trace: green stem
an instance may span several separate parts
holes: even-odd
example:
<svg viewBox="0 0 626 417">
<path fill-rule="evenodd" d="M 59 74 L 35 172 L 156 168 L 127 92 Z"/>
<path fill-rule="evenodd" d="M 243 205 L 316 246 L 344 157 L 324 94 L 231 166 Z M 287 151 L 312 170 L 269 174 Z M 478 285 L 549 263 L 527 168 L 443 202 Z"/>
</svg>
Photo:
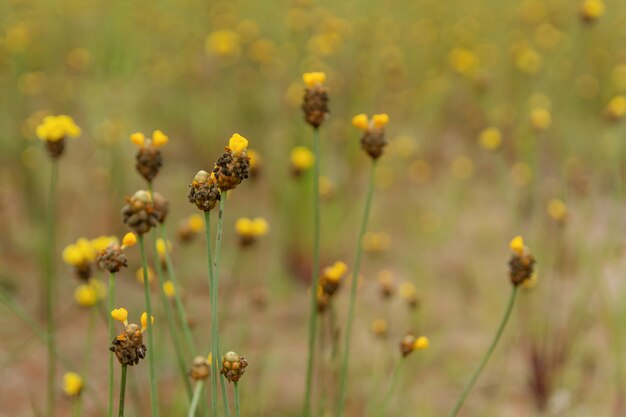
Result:
<svg viewBox="0 0 626 417">
<path fill-rule="evenodd" d="M 94 338 L 93 336 L 95 325 L 96 320 L 98 313 L 97 306 L 90 307 L 88 323 L 87 332 L 85 339 L 83 358 L 82 370 L 81 370 L 83 381 L 87 381 L 87 373 L 89 369 L 90 365 L 91 352 L 93 349 L 93 342 Z"/>
<path fill-rule="evenodd" d="M 346 326 L 340 375 L 340 387 L 337 405 L 336 416 L 339 417 L 343 416 L 347 393 L 347 377 L 349 365 L 351 337 L 355 306 L 356 295 L 358 286 L 358 278 L 360 270 L 360 265 L 362 253 L 362 241 L 367 227 L 373 194 L 375 173 L 376 164 L 377 160 L 373 160 L 371 167 L 367 193 L 366 198 L 363 215 L 356 245 L 356 251 L 350 287 L 350 294 L 348 314 Z"/>
<path fill-rule="evenodd" d="M 115 336 L 114 331 L 114 321 L 111 316 L 111 312 L 114 308 L 115 296 L 115 273 L 111 272 L 109 276 L 108 301 L 108 314 L 109 336 L 109 340 L 112 341 Z M 108 411 L 107 416 L 112 417 L 113 413 L 113 399 L 114 377 L 114 352 L 110 352 L 109 357 L 109 388 Z"/>
<path fill-rule="evenodd" d="M 204 381 L 200 380 L 196 382 L 196 384 L 188 413 L 188 417 L 194 417 L 196 412 L 196 410 L 202 390 L 204 383 Z"/>
<path fill-rule="evenodd" d="M 377 417 L 383 417 L 387 409 L 389 400 L 390 400 L 391 394 L 395 389 L 396 386 L 399 379 L 400 372 L 404 365 L 406 357 L 402 356 L 393 371 L 391 379 L 384 397 L 383 398 L 379 412 L 377 413 Z"/>
<path fill-rule="evenodd" d="M 218 311 L 217 306 L 219 280 L 221 253 L 221 245 L 223 233 L 223 220 L 225 208 L 225 204 L 227 197 L 227 190 L 221 193 L 217 226 L 215 257 L 214 265 L 215 291 L 215 304 L 216 312 L 215 316 L 216 324 L 216 330 L 215 339 L 217 356 L 213 355 L 213 360 L 215 364 L 215 368 L 219 375 L 222 396 L 226 417 L 230 417 L 230 411 L 224 375 L 219 372 L 221 357 L 219 331 L 217 316 Z"/>
<path fill-rule="evenodd" d="M 148 272 L 148 265 L 145 250 L 144 237 L 141 233 L 138 238 L 142 264 L 145 300 L 147 317 L 147 328 L 149 348 L 148 348 L 146 353 L 148 357 L 150 382 L 150 391 L 151 413 L 152 417 L 158 417 L 158 412 L 157 395 L 156 375 L 154 362 L 155 350 L 152 321 L 152 310 L 150 296 L 150 290 Z"/>
<path fill-rule="evenodd" d="M 514 305 L 518 287 L 514 286 L 511 293 L 504 315 L 497 330 L 496 334 L 489 348 L 471 377 L 449 415 L 449 417 L 455 417 L 462 406 L 468 395 L 491 356 L 502 335 L 508 321 Z"/>
<path fill-rule="evenodd" d="M 44 250 L 45 294 L 46 296 L 45 308 L 47 319 L 47 331 L 48 335 L 47 344 L 47 362 L 48 366 L 47 371 L 47 416 L 52 417 L 54 413 L 56 393 L 55 385 L 56 377 L 55 342 L 54 301 L 54 256 L 53 258 L 55 235 L 55 202 L 58 174 L 58 159 L 52 161 L 48 198 L 46 222 L 46 238 Z"/>
<path fill-rule="evenodd" d="M 188 395 L 191 401 L 192 395 L 192 388 L 187 373 L 186 364 L 179 341 L 178 333 L 176 329 L 176 325 L 175 320 L 169 300 L 164 292 L 163 287 L 165 281 L 162 268 L 159 259 L 155 263 L 160 290 L 159 292 L 165 315 L 169 333 L 173 343 L 178 366 Z M 157 246 L 155 238 L 155 253 L 158 253 Z M 165 251 L 167 253 L 167 247 Z"/>
<path fill-rule="evenodd" d="M 235 410 L 235 415 L 236 417 L 240 417 L 240 403 L 239 388 L 238 381 L 234 382 L 234 390 Z"/>
<path fill-rule="evenodd" d="M 320 204 L 319 187 L 320 165 L 320 146 L 319 129 L 313 129 L 313 144 L 315 159 L 314 167 L 313 190 L 314 220 L 313 262 L 312 268 L 310 312 L 309 325 L 309 335 L 308 354 L 304 402 L 303 409 L 303 417 L 310 417 L 311 413 L 311 400 L 313 373 L 315 358 L 315 352 L 317 328 L 317 292 L 319 269 L 320 243 Z"/>
<path fill-rule="evenodd" d="M 72 415 L 75 417 L 82 417 L 82 399 L 80 395 L 78 395 L 74 400 Z"/>
<path fill-rule="evenodd" d="M 217 288 L 213 266 L 211 246 L 211 242 L 210 211 L 205 211 L 205 233 L 207 248 L 207 255 L 209 278 L 211 326 L 211 364 L 212 368 L 211 373 L 211 413 L 212 417 L 217 417 L 217 385 L 218 381 L 217 372 L 218 372 L 217 359 L 218 355 L 216 345 L 217 331 L 217 296 L 216 298 Z"/>
<path fill-rule="evenodd" d="M 120 388 L 119 405 L 119 411 L 118 415 L 119 417 L 123 417 L 124 415 L 125 397 L 126 385 L 127 365 L 122 365 Z"/>
</svg>

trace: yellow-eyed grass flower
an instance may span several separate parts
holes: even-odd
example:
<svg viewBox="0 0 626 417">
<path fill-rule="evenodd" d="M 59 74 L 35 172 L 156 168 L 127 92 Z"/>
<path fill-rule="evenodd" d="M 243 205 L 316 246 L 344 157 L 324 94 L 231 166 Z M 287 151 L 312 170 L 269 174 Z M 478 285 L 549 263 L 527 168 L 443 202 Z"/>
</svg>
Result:
<svg viewBox="0 0 626 417">
<path fill-rule="evenodd" d="M 416 309 L 419 305 L 419 300 L 417 294 L 417 290 L 414 284 L 408 281 L 405 281 L 400 284 L 399 289 L 399 294 L 400 298 L 404 300 L 411 309 Z"/>
<path fill-rule="evenodd" d="M 250 176 L 250 160 L 247 154 L 248 140 L 235 132 L 231 137 L 225 151 L 218 159 L 214 168 L 213 173 L 215 177 L 218 188 L 223 192 L 233 189 Z"/>
<path fill-rule="evenodd" d="M 315 155 L 306 147 L 302 146 L 298 146 L 291 150 L 290 156 L 291 168 L 291 172 L 294 177 L 299 177 L 302 173 L 307 171 L 314 166 L 315 162 Z"/>
<path fill-rule="evenodd" d="M 130 137 L 131 142 L 139 148 L 136 158 L 136 169 L 149 183 L 155 178 L 163 164 L 162 156 L 160 150 L 168 141 L 168 138 L 160 129 L 153 132 L 152 138 L 146 138 L 142 132 L 133 133 Z"/>
<path fill-rule="evenodd" d="M 380 293 L 383 299 L 390 299 L 393 295 L 395 291 L 395 286 L 393 277 L 393 273 L 389 270 L 381 270 L 378 274 L 377 279 Z"/>
<path fill-rule="evenodd" d="M 413 335 L 409 334 L 403 337 L 400 344 L 400 349 L 402 356 L 406 357 L 411 353 L 416 350 L 423 350 L 429 348 L 429 339 L 424 336 L 417 337 Z"/>
<path fill-rule="evenodd" d="M 534 258 L 529 254 L 527 249 L 521 236 L 516 236 L 511 241 L 509 245 L 513 255 L 509 262 L 510 268 L 509 276 L 513 285 L 509 299 L 502 319 L 498 327 L 495 335 L 487 351 L 479 363 L 448 416 L 455 417 L 458 413 L 475 383 L 488 362 L 504 331 L 514 306 L 517 293 L 519 286 L 529 281 L 534 274 Z"/>
<path fill-rule="evenodd" d="M 257 178 L 261 175 L 262 170 L 263 160 L 261 156 L 257 151 L 248 148 L 248 155 L 250 162 L 250 179 L 253 180 Z"/>
<path fill-rule="evenodd" d="M 269 229 L 269 223 L 263 218 L 259 217 L 252 219 L 246 217 L 242 217 L 236 220 L 235 227 L 236 233 L 238 234 L 240 246 L 244 248 L 252 245 L 256 242 L 258 238 L 267 234 Z"/>
<path fill-rule="evenodd" d="M 57 159 L 62 155 L 65 147 L 65 139 L 79 137 L 81 130 L 70 116 L 64 115 L 60 115 L 56 116 L 46 116 L 36 130 L 37 137 L 46 142 L 46 147 L 49 154 L 52 159 Z"/>
<path fill-rule="evenodd" d="M 568 219 L 568 213 L 566 204 L 562 200 L 558 199 L 551 199 L 547 206 L 547 212 L 550 218 L 554 220 L 557 224 L 562 225 L 566 223 Z"/>
<path fill-rule="evenodd" d="M 111 345 L 109 349 L 114 352 L 119 362 L 123 365 L 131 366 L 139 364 L 140 359 L 144 359 L 148 348 L 143 344 L 143 334 L 147 329 L 147 314 L 143 313 L 141 319 L 141 327 L 135 324 L 128 322 L 128 314 L 127 310 L 122 308 L 111 310 L 111 316 L 114 320 L 122 322 L 125 327 L 123 331 L 111 341 Z"/>
<path fill-rule="evenodd" d="M 626 96 L 616 96 L 610 100 L 606 107 L 606 113 L 609 120 L 614 122 L 622 119 L 626 114 Z"/>
<path fill-rule="evenodd" d="M 587 23 L 592 23 L 596 21 L 602 17 L 605 13 L 605 5 L 603 0 L 584 0 L 581 5 L 580 14 L 582 20 Z"/>
<path fill-rule="evenodd" d="M 73 372 L 66 372 L 63 376 L 63 390 L 66 395 L 70 397 L 75 397 L 81 394 L 82 390 L 83 392 L 84 385 L 82 377 L 78 374 Z"/>
<path fill-rule="evenodd" d="M 207 212 L 213 209 L 221 197 L 220 189 L 218 187 L 216 178 L 213 173 L 209 174 L 208 172 L 201 170 L 195 176 L 189 187 L 188 200 L 190 203 L 194 204 L 201 210 Z"/>
<path fill-rule="evenodd" d="M 389 123 L 389 118 L 387 114 L 374 114 L 370 120 L 365 114 L 358 114 L 352 118 L 352 125 L 363 131 L 363 135 L 361 138 L 361 145 L 364 151 L 370 155 L 375 160 L 379 158 L 382 155 L 384 148 L 387 144 L 384 127 Z"/>
<path fill-rule="evenodd" d="M 386 320 L 382 318 L 378 318 L 374 320 L 373 320 L 371 324 L 371 330 L 374 335 L 381 338 L 386 338 L 388 334 L 388 325 Z"/>
<path fill-rule="evenodd" d="M 552 116 L 550 112 L 547 108 L 543 107 L 536 107 L 531 110 L 530 117 L 530 122 L 531 126 L 535 132 L 541 132 L 547 130 L 551 126 L 552 122 Z"/>
<path fill-rule="evenodd" d="M 481 147 L 488 150 L 496 150 L 501 147 L 502 141 L 502 135 L 499 129 L 493 127 L 489 127 L 480 132 L 478 140 Z"/>
<path fill-rule="evenodd" d="M 194 214 L 189 217 L 182 220 L 179 224 L 177 231 L 177 236 L 180 242 L 184 243 L 188 243 L 195 239 L 196 236 L 202 231 L 204 227 L 204 223 L 202 218 L 199 214 Z"/>
<path fill-rule="evenodd" d="M 328 104 L 329 100 L 327 87 L 324 84 L 326 80 L 326 74 L 323 72 L 309 72 L 303 74 L 303 80 L 306 86 L 302 106 L 306 122 L 316 129 L 325 121 L 328 116 L 329 112 Z"/>
<path fill-rule="evenodd" d="M 74 294 L 74 298 L 77 304 L 83 307 L 93 307 L 101 300 L 106 296 L 106 290 L 102 283 L 92 278 L 88 283 L 81 284 L 75 289 Z"/>
<path fill-rule="evenodd" d="M 150 229 L 158 224 L 158 215 L 156 214 L 152 198 L 149 192 L 144 190 L 139 190 L 131 197 L 127 199 L 127 203 L 122 209 L 123 222 L 135 233 L 140 236 L 150 231 Z"/>
</svg>

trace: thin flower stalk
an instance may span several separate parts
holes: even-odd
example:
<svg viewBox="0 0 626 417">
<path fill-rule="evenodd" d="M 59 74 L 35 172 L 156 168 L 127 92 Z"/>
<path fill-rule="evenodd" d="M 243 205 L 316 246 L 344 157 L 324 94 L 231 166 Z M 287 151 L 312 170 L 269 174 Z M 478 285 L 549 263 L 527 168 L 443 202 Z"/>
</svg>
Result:
<svg viewBox="0 0 626 417">
<path fill-rule="evenodd" d="M 205 381 L 200 380 L 196 382 L 196 385 L 194 389 L 193 395 L 188 413 L 188 417 L 194 417 L 196 413 L 196 411 L 201 394 L 203 390 L 204 382 Z"/>
<path fill-rule="evenodd" d="M 211 416 L 217 416 L 217 374 L 218 370 L 217 359 L 215 359 L 220 357 L 217 353 L 216 341 L 217 335 L 217 310 L 215 293 L 217 292 L 216 283 L 214 273 L 211 246 L 210 242 L 211 238 L 210 221 L 210 211 L 205 211 L 205 232 L 207 248 L 207 254 L 209 278 L 210 302 L 211 316 L 211 355 L 212 359 L 211 384 Z"/>
<path fill-rule="evenodd" d="M 107 417 L 112 417 L 113 413 L 113 400 L 114 378 L 114 353 L 110 351 L 109 360 L 109 387 L 108 410 Z M 109 276 L 108 297 L 108 310 L 109 312 L 113 310 L 115 305 L 115 273 L 111 272 Z M 115 336 L 114 325 L 114 321 L 110 314 L 108 314 L 109 340 L 113 340 Z"/>
<path fill-rule="evenodd" d="M 339 417 L 343 415 L 347 393 L 347 380 L 349 364 L 351 338 L 354 315 L 356 295 L 357 291 L 362 253 L 362 241 L 367 227 L 373 194 L 376 163 L 377 159 L 374 159 L 371 166 L 370 175 L 363 215 L 356 246 L 356 251 L 350 287 L 350 293 L 348 314 L 344 339 L 343 354 L 340 373 L 339 392 L 336 414 Z"/>
<path fill-rule="evenodd" d="M 395 390 L 397 384 L 399 380 L 400 375 L 405 363 L 405 358 L 404 356 L 399 359 L 393 371 L 392 375 L 379 410 L 376 417 L 383 417 L 387 411 L 388 405 L 391 395 Z"/>
<path fill-rule="evenodd" d="M 118 415 L 119 417 L 123 417 L 124 415 L 125 397 L 126 387 L 127 365 L 122 365 L 121 375 L 120 380 L 120 391 L 119 400 Z"/>
<path fill-rule="evenodd" d="M 235 415 L 236 417 L 240 417 L 240 398 L 239 387 L 238 382 L 234 382 L 234 391 L 235 411 Z"/>
<path fill-rule="evenodd" d="M 148 319 L 147 322 L 148 339 L 149 347 L 147 353 L 149 365 L 150 387 L 150 391 L 151 413 L 152 417 L 157 417 L 159 413 L 158 414 L 156 375 L 154 362 L 155 350 L 153 331 L 152 320 Z M 143 273 L 143 279 L 145 300 L 147 317 L 152 317 L 152 308 L 151 304 L 148 271 L 148 265 L 146 257 L 144 239 L 143 234 L 139 234 L 138 239 L 141 257 Z"/>
</svg>

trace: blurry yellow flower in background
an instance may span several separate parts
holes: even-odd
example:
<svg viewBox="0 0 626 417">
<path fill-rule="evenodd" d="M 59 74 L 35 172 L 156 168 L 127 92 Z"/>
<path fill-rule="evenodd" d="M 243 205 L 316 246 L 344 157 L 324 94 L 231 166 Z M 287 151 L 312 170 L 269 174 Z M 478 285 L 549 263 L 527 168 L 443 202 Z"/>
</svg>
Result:
<svg viewBox="0 0 626 417">
<path fill-rule="evenodd" d="M 601 17 L 605 14 L 605 3 L 601 0 L 584 0 L 581 6 L 581 16 L 583 20 L 591 23 L 595 21 Z"/>
<path fill-rule="evenodd" d="M 550 112 L 547 108 L 541 107 L 537 107 L 532 109 L 530 115 L 530 122 L 531 126 L 534 130 L 538 132 L 546 130 L 551 126 L 552 122 L 552 117 Z"/>
<path fill-rule="evenodd" d="M 518 45 L 512 48 L 514 57 L 514 62 L 517 69 L 527 74 L 532 75 L 536 74 L 541 68 L 542 64 L 542 59 L 535 49 L 524 45 L 520 46 Z"/>
<path fill-rule="evenodd" d="M 615 121 L 619 120 L 625 116 L 626 112 L 626 96 L 617 96 L 612 98 L 607 105 L 606 110 L 607 115 L 610 119 Z"/>
<path fill-rule="evenodd" d="M 139 268 L 136 272 L 135 275 L 137 282 L 142 283 L 143 285 L 144 279 L 143 272 L 143 268 Z M 148 279 L 148 283 L 152 283 L 154 279 L 154 270 L 150 267 L 148 267 L 147 271 Z"/>
<path fill-rule="evenodd" d="M 510 249 L 515 253 L 521 257 L 524 253 L 524 246 L 525 248 L 523 237 L 519 235 L 513 238 L 510 243 Z"/>
<path fill-rule="evenodd" d="M 81 393 L 84 386 L 82 377 L 76 373 L 72 372 L 66 372 L 63 376 L 63 389 L 65 394 L 71 397 L 79 395 Z"/>
<path fill-rule="evenodd" d="M 91 278 L 88 283 L 82 284 L 78 286 L 75 290 L 74 294 L 74 298 L 77 304 L 83 307 L 90 307 L 94 306 L 101 300 L 106 296 L 106 288 L 103 283 L 93 278 Z"/>
<path fill-rule="evenodd" d="M 533 174 L 531 167 L 527 163 L 521 162 L 516 162 L 511 168 L 510 172 L 514 183 L 519 186 L 523 186 L 528 184 L 532 178 Z"/>
<path fill-rule="evenodd" d="M 388 329 L 388 325 L 386 320 L 381 318 L 377 318 L 372 321 L 371 326 L 372 333 L 376 336 L 380 337 L 384 337 L 387 335 Z"/>
<path fill-rule="evenodd" d="M 163 283 L 162 290 L 163 288 L 163 292 L 170 300 L 174 297 L 176 293 L 176 289 L 174 283 L 170 280 L 168 280 Z"/>
<path fill-rule="evenodd" d="M 391 243 L 391 238 L 389 234 L 384 232 L 369 232 L 364 235 L 362 244 L 365 251 L 371 253 L 381 253 L 386 251 L 389 247 Z"/>
<path fill-rule="evenodd" d="M 241 246 L 248 246 L 254 243 L 258 238 L 267 234 L 269 229 L 269 224 L 264 218 L 260 217 L 252 219 L 245 217 L 240 217 L 235 224 L 235 229 L 240 238 L 240 242 Z"/>
<path fill-rule="evenodd" d="M 471 76 L 476 74 L 480 67 L 480 62 L 476 54 L 468 49 L 464 48 L 455 48 L 449 53 L 448 57 L 451 68 L 458 73 L 467 76 Z"/>
<path fill-rule="evenodd" d="M 489 127 L 480 132 L 479 137 L 479 143 L 482 148 L 489 150 L 494 150 L 498 149 L 501 145 L 502 141 L 502 135 L 499 129 L 493 127 Z"/>
<path fill-rule="evenodd" d="M 307 148 L 303 146 L 298 146 L 291 151 L 290 155 L 290 159 L 293 171 L 297 176 L 303 172 L 308 170 L 312 167 L 315 162 L 315 157 L 313 153 Z"/>
<path fill-rule="evenodd" d="M 41 140 L 55 142 L 67 137 L 74 138 L 80 135 L 81 130 L 70 116 L 64 115 L 60 115 L 56 116 L 46 116 L 36 130 L 36 134 Z"/>
<path fill-rule="evenodd" d="M 450 170 L 454 177 L 460 180 L 466 180 L 472 177 L 474 170 L 474 163 L 469 157 L 465 156 L 459 156 L 452 161 L 450 166 Z"/>
<path fill-rule="evenodd" d="M 227 57 L 235 57 L 240 55 L 241 50 L 240 41 L 240 37 L 236 32 L 229 30 L 218 30 L 207 36 L 205 43 L 205 47 L 208 54 L 216 56 Z"/>
<path fill-rule="evenodd" d="M 565 222 L 567 215 L 567 208 L 565 204 L 562 200 L 558 199 L 553 199 L 548 202 L 547 208 L 547 212 L 550 217 L 554 220 L 560 223 Z"/>
</svg>

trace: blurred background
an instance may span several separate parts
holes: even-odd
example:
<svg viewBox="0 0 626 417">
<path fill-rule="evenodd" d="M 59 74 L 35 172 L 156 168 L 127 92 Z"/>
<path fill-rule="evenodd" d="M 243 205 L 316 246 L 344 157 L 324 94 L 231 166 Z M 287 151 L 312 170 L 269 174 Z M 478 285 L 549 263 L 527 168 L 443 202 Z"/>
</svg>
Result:
<svg viewBox="0 0 626 417">
<path fill-rule="evenodd" d="M 244 355 L 250 364 L 241 386 L 243 415 L 294 416 L 300 413 L 305 375 L 309 287 L 312 259 L 312 174 L 305 165 L 296 177 L 290 153 L 296 146 L 312 147 L 311 131 L 302 118 L 303 71 L 325 71 L 332 115 L 321 128 L 322 268 L 342 259 L 351 269 L 370 163 L 349 120 L 357 113 L 388 113 L 388 146 L 379 164 L 358 297 L 350 375 L 348 416 L 369 416 L 377 408 L 399 355 L 398 343 L 407 330 L 430 337 L 431 349 L 410 356 L 386 415 L 440 416 L 448 412 L 492 337 L 510 291 L 507 268 L 509 239 L 521 233 L 537 259 L 538 285 L 520 294 L 510 327 L 460 415 L 626 416 L 624 245 L 623 172 L 626 102 L 626 3 L 618 0 L 428 1 L 235 1 L 3 0 L 0 11 L 0 284 L 38 323 L 43 324 L 41 264 L 50 158 L 34 130 L 47 114 L 68 114 L 81 126 L 82 136 L 70 140 L 60 161 L 55 259 L 59 349 L 97 390 L 84 400 L 84 415 L 102 416 L 107 394 L 108 330 L 99 317 L 91 336 L 86 336 L 92 313 L 73 299 L 78 281 L 60 253 L 79 238 L 125 234 L 120 214 L 125 198 L 146 185 L 134 169 L 136 149 L 128 139 L 132 132 L 162 130 L 171 140 L 162 150 L 164 166 L 153 184 L 171 202 L 167 225 L 174 259 L 199 350 L 209 350 L 208 295 L 203 237 L 187 245 L 176 238 L 180 222 L 199 212 L 185 197 L 197 170 L 210 170 L 234 131 L 244 135 L 255 152 L 255 176 L 229 195 L 225 220 L 220 309 L 223 345 Z M 45 403 L 45 346 L 11 311 L 0 305 L 0 416 L 40 415 Z M 345 285 L 333 301 L 335 328 L 322 338 L 314 394 L 318 415 L 330 415 L 337 388 L 333 333 L 342 331 L 348 296 Z M 155 302 L 161 415 L 182 415 L 187 405 L 159 302 Z M 137 250 L 128 249 L 129 267 L 118 274 L 117 304 L 137 320 L 143 308 L 142 284 L 134 278 L 140 262 Z M 128 415 L 148 415 L 148 373 L 145 364 L 129 371 Z M 270 232 L 250 248 L 240 248 L 234 225 L 240 216 L 267 218 Z M 64 397 L 59 383 L 58 415 L 69 415 L 73 400 Z M 380 282 L 392 282 L 394 297 L 383 299 Z M 94 269 L 96 280 L 107 276 Z"/>
</svg>

